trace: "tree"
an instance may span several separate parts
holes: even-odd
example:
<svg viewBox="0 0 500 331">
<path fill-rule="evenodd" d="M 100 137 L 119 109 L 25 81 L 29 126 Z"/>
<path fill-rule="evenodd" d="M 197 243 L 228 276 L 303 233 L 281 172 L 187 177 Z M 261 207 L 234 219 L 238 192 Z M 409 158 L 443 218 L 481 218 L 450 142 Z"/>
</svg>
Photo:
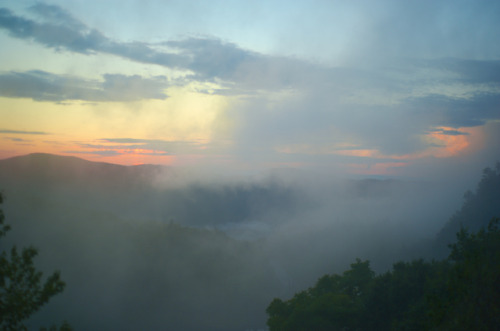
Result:
<svg viewBox="0 0 500 331">
<path fill-rule="evenodd" d="M 58 271 L 55 272 L 42 282 L 43 273 L 35 268 L 33 261 L 38 252 L 33 246 L 22 248 L 19 252 L 18 247 L 14 246 L 8 251 L 3 249 L 0 253 L 0 329 L 5 330 L 28 330 L 23 322 L 40 309 L 43 305 L 47 303 L 51 297 L 63 291 L 65 284 L 61 279 Z M 4 224 L 5 217 L 2 209 L 0 209 L 0 239 L 5 236 L 10 229 L 9 225 Z M 64 323 L 59 330 L 69 330 L 71 329 L 67 323 Z M 3 196 L 0 192 L 0 204 L 3 204 Z M 51 330 L 58 329 L 52 326 Z"/>
<path fill-rule="evenodd" d="M 325 275 L 318 280 L 315 286 L 305 291 L 300 292 L 287 302 L 275 298 L 267 309 L 269 330 L 450 330 L 497 330 L 500 323 L 500 239 L 499 218 L 492 220 L 487 228 L 472 234 L 464 229 L 457 233 L 457 241 L 450 246 L 451 252 L 448 258 L 442 261 L 427 262 L 421 259 L 408 262 L 398 262 L 394 264 L 392 270 L 380 275 L 375 276 L 367 261 L 363 262 L 358 259 L 344 274 Z"/>
<path fill-rule="evenodd" d="M 282 331 L 291 330 L 356 330 L 362 326 L 362 319 L 365 309 L 365 303 L 370 294 L 372 283 L 374 279 L 374 273 L 369 265 L 369 261 L 362 261 L 356 258 L 356 262 L 351 264 L 351 268 L 340 275 L 326 275 L 320 278 L 314 287 L 296 294 L 292 299 L 285 301 L 274 299 L 268 307 L 266 311 L 269 316 L 267 324 L 271 330 L 278 330 Z"/>
<path fill-rule="evenodd" d="M 500 215 L 500 162 L 498 162 L 494 168 L 485 168 L 475 191 L 467 191 L 464 195 L 464 201 L 461 207 L 448 221 L 438 234 L 432 251 L 440 253 L 432 257 L 444 258 L 448 252 L 448 245 L 453 243 L 456 238 L 456 234 L 462 227 L 474 233 L 487 226 L 491 219 Z"/>
<path fill-rule="evenodd" d="M 499 330 L 500 321 L 500 219 L 496 218 L 500 215 L 500 162 L 495 169 L 486 168 L 475 193 L 469 192 L 465 195 L 466 200 L 460 211 L 454 215 L 438 236 L 440 247 L 449 242 L 451 251 L 446 259 L 428 262 L 422 259 L 406 262 L 401 261 L 394 264 L 392 270 L 380 275 L 374 275 L 369 266 L 369 262 L 357 260 L 343 274 L 326 275 L 320 278 L 314 287 L 297 294 L 287 302 L 275 298 L 268 307 L 268 325 L 271 331 L 280 330 L 467 330 Z M 456 241 L 448 240 L 450 233 L 456 229 Z M 491 220 L 487 227 L 487 219 Z"/>
<path fill-rule="evenodd" d="M 457 242 L 450 245 L 451 251 L 449 258 L 452 265 L 442 294 L 433 298 L 433 310 L 434 324 L 441 330 L 454 330 L 458 329 L 471 330 L 496 330 L 500 324 L 500 230 L 498 226 L 500 219 L 496 218 L 490 221 L 487 229 L 482 229 L 474 235 L 463 229 L 457 234 Z"/>
</svg>

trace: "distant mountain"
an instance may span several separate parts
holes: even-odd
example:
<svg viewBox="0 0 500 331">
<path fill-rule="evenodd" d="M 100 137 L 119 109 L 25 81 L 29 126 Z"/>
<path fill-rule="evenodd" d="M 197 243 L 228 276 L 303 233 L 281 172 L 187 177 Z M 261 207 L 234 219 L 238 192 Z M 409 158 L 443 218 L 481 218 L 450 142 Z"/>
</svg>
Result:
<svg viewBox="0 0 500 331">
<path fill-rule="evenodd" d="M 8 159 L 0 160 L 0 184 L 11 184 L 30 183 L 40 185 L 60 186 L 77 185 L 82 188 L 91 185 L 96 185 L 101 188 L 119 188 L 126 184 L 127 186 L 150 182 L 159 174 L 168 170 L 167 166 L 151 165 L 125 166 L 114 164 L 88 161 L 77 157 L 65 156 L 41 153 L 28 154 L 30 155 L 13 157 Z"/>
<path fill-rule="evenodd" d="M 169 167 L 152 165 L 125 166 L 115 164 L 87 161 L 76 157 L 37 153 L 0 160 L 0 189 L 7 199 L 22 198 L 27 201 L 38 201 L 43 204 L 64 205 L 71 205 L 77 208 L 84 208 L 90 211 L 107 212 L 122 217 L 160 220 L 162 216 L 158 209 L 164 204 L 163 198 L 154 187 L 156 178 L 160 176 L 169 177 L 172 172 Z"/>
<path fill-rule="evenodd" d="M 257 244 L 237 241 L 217 230 L 188 227 L 170 223 L 149 221 L 148 206 L 141 201 L 129 200 L 118 206 L 119 199 L 106 197 L 97 191 L 91 198 L 78 200 L 62 195 L 54 196 L 53 192 L 40 194 L 18 190 L 6 192 L 5 204 L 0 207 L 5 211 L 6 221 L 12 228 L 7 237 L 1 240 L 0 249 L 14 245 L 21 247 L 32 245 L 40 251 L 35 263 L 44 271 L 60 270 L 62 278 L 67 284 L 65 290 L 28 321 L 28 330 L 37 330 L 48 321 L 67 320 L 75 330 L 193 330 L 224 331 L 258 329 L 265 325 L 265 306 L 281 289 L 266 256 Z M 105 208 L 114 203 L 112 211 L 120 209 L 124 217 Z"/>
<path fill-rule="evenodd" d="M 262 328 L 265 321 L 265 307 L 274 296 L 286 297 L 325 273 L 339 271 L 356 257 L 370 260 L 382 270 L 413 253 L 411 242 L 435 234 L 459 203 L 449 197 L 450 188 L 430 183 L 372 179 L 334 182 L 325 177 L 317 178 L 293 174 L 291 179 L 278 175 L 255 180 L 204 181 L 191 178 L 178 169 L 153 165 L 127 166 L 87 161 L 78 158 L 46 154 L 32 154 L 0 160 L 0 189 L 6 196 L 4 207 L 7 222 L 14 228 L 7 238 L 20 246 L 33 245 L 40 249 L 40 265 L 47 270 L 60 269 L 68 287 L 37 320 L 58 320 L 52 316 L 62 316 L 78 329 L 128 330 L 147 329 L 204 330 L 244 330 Z M 451 233 L 454 240 L 457 225 L 488 221 L 498 210 L 500 168 L 486 171 L 476 193 L 467 194 L 469 201 L 441 232 L 439 238 Z"/>
<path fill-rule="evenodd" d="M 230 223 L 238 223 L 278 209 L 293 212 L 296 205 L 296 193 L 279 181 L 268 181 L 256 183 L 230 182 L 204 183 L 192 178 L 181 170 L 159 165 L 148 165 L 126 166 L 114 164 L 88 161 L 75 157 L 37 153 L 0 160 L 0 190 L 4 191 L 7 198 L 15 191 L 48 199 L 56 203 L 76 204 L 80 208 L 84 206 L 95 210 L 106 211 L 124 217 L 158 220 L 193 226 L 209 226 Z"/>
<path fill-rule="evenodd" d="M 184 330 L 236 330 L 259 329 L 265 325 L 265 304 L 284 289 L 259 241 L 239 241 L 215 229 L 216 224 L 241 222 L 276 208 L 294 210 L 291 192 L 274 183 L 256 184 L 216 184 L 186 183 L 182 185 L 167 185 L 173 169 L 161 166 L 126 166 L 86 161 L 78 158 L 45 154 L 31 154 L 0 161 L 0 190 L 6 195 L 5 204 L 1 206 L 12 229 L 6 241 L 2 240 L 0 248 L 15 244 L 21 246 L 33 245 L 41 251 L 37 262 L 42 270 L 60 270 L 67 288 L 31 320 L 29 329 L 37 329 L 48 320 L 57 321 L 64 317 L 76 330 L 156 330 L 161 329 Z M 161 184 L 156 183 L 157 176 L 167 176 Z"/>
</svg>

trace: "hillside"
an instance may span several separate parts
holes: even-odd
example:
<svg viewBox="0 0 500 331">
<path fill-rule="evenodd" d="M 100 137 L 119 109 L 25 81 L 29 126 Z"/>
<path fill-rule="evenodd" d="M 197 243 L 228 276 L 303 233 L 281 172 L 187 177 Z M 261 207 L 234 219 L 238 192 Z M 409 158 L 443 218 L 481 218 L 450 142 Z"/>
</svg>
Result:
<svg viewBox="0 0 500 331">
<path fill-rule="evenodd" d="M 160 329 L 167 324 L 171 329 L 198 330 L 201 324 L 205 330 L 236 330 L 242 325 L 257 328 L 263 324 L 264 313 L 262 309 L 273 290 L 280 287 L 270 265 L 258 245 L 234 240 L 216 229 L 194 228 L 161 220 L 163 210 L 182 217 L 182 210 L 191 210 L 191 214 L 183 213 L 194 221 L 205 212 L 200 202 L 201 210 L 185 204 L 192 198 L 170 189 L 155 189 L 153 179 L 167 170 L 163 167 L 147 166 L 125 166 L 90 162 L 77 158 L 43 154 L 33 154 L 0 161 L 0 186 L 6 197 L 4 208 L 7 221 L 13 228 L 4 245 L 16 244 L 20 246 L 34 245 L 41 252 L 37 261 L 43 270 L 60 270 L 67 285 L 67 289 L 31 320 L 31 326 L 44 325 L 46 320 L 59 320 L 62 315 L 77 330 L 117 330 Z M 207 202 L 216 204 L 228 198 L 222 193 L 211 197 L 210 191 L 193 190 L 192 194 L 199 191 L 198 197 L 212 200 Z"/>
<path fill-rule="evenodd" d="M 157 176 L 168 171 L 168 167 L 164 166 L 152 165 L 125 166 L 107 163 L 103 163 L 87 161 L 83 159 L 75 157 L 41 153 L 32 154 L 0 160 L 0 179 L 2 183 L 11 184 L 22 182 L 29 182 L 39 185 L 49 185 L 53 187 L 68 186 L 73 186 L 77 185 L 81 188 L 92 186 L 97 186 L 102 189 L 106 188 L 111 189 L 119 189 L 128 186 L 147 183 L 153 180 Z"/>
<path fill-rule="evenodd" d="M 253 218 L 276 209 L 287 209 L 293 212 L 296 198 L 291 190 L 279 181 L 269 181 L 258 183 L 230 183 L 208 184 L 189 178 L 187 174 L 165 166 L 149 165 L 127 166 L 90 162 L 79 158 L 46 154 L 31 154 L 0 161 L 0 188 L 9 196 L 11 191 L 19 191 L 25 194 L 41 195 L 55 202 L 76 203 L 91 209 L 110 212 L 119 216 L 170 222 L 172 221 L 188 225 L 199 226 L 240 222 Z"/>
<path fill-rule="evenodd" d="M 288 297 L 326 272 L 344 270 L 355 257 L 371 260 L 376 271 L 386 271 L 394 262 L 414 253 L 413 243 L 426 236 L 433 237 L 455 205 L 443 185 L 409 181 L 368 179 L 341 181 L 303 176 L 286 180 L 279 176 L 269 176 L 254 180 L 202 181 L 187 177 L 176 169 L 158 166 L 127 166 L 90 162 L 77 158 L 43 154 L 33 154 L 0 161 L 0 188 L 6 197 L 4 207 L 7 222 L 14 227 L 8 241 L 20 245 L 35 245 L 40 251 L 39 265 L 46 270 L 60 269 L 68 289 L 33 320 L 34 325 L 43 324 L 44 320 L 60 320 L 62 316 L 79 329 L 116 329 L 125 330 L 169 328 L 187 330 L 242 330 L 262 328 L 265 324 L 265 308 L 272 297 Z"/>
<path fill-rule="evenodd" d="M 268 318 L 267 324 L 270 330 L 456 330 L 496 330 L 499 323 L 500 236 L 500 162 L 495 169 L 486 168 L 475 192 L 466 191 L 463 205 L 439 231 L 430 245 L 417 246 L 413 261 L 397 261 L 389 271 L 377 274 L 371 269 L 369 260 L 364 261 L 357 259 L 345 272 L 325 275 L 316 280 L 315 285 L 294 294 L 289 300 L 273 299 L 267 308 Z"/>
<path fill-rule="evenodd" d="M 455 212 L 441 230 L 437 233 L 433 249 L 435 250 L 437 256 L 446 256 L 448 250 L 447 246 L 456 240 L 456 234 L 462 228 L 474 233 L 487 226 L 491 219 L 496 217 L 500 217 L 500 163 L 497 163 L 495 168 L 485 168 L 482 177 L 475 190 L 465 192 L 463 204 L 460 209 Z"/>
</svg>

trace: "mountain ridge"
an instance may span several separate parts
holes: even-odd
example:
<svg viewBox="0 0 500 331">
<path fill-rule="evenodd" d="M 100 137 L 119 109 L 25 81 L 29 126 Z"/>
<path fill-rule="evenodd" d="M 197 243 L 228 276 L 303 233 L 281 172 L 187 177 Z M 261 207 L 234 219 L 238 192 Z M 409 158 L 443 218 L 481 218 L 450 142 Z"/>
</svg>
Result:
<svg viewBox="0 0 500 331">
<path fill-rule="evenodd" d="M 26 182 L 32 181 L 38 184 L 49 184 L 57 186 L 74 184 L 80 186 L 97 185 L 101 187 L 107 183 L 113 186 L 133 185 L 146 181 L 151 181 L 158 175 L 171 169 L 167 166 L 149 164 L 145 165 L 136 165 L 130 166 L 104 162 L 98 162 L 86 160 L 78 157 L 44 153 L 33 153 L 31 154 L 16 156 L 0 160 L 0 183 L 12 184 L 16 181 Z"/>
</svg>

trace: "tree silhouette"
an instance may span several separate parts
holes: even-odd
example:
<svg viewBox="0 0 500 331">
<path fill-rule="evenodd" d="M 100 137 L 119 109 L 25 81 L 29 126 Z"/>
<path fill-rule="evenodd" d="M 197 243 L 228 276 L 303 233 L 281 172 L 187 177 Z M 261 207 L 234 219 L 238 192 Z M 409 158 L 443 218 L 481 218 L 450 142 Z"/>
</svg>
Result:
<svg viewBox="0 0 500 331">
<path fill-rule="evenodd" d="M 61 279 L 58 271 L 55 272 L 42 282 L 43 273 L 35 268 L 33 260 L 38 253 L 34 247 L 30 246 L 19 250 L 15 245 L 8 251 L 3 249 L 0 253 L 0 330 L 28 330 L 23 322 L 40 309 L 43 305 L 47 303 L 51 297 L 63 291 L 65 284 Z M 4 224 L 5 217 L 2 209 L 0 209 L 0 239 L 5 236 L 10 229 L 9 225 Z M 68 324 L 64 323 L 58 330 L 72 330 Z M 0 204 L 3 204 L 3 196 L 0 192 Z M 49 330 L 57 330 L 55 326 Z"/>
<path fill-rule="evenodd" d="M 289 300 L 274 299 L 267 308 L 268 319 L 267 323 L 271 331 L 314 330 L 486 330 L 497 330 L 500 323 L 500 220 L 496 218 L 491 220 L 488 226 L 473 234 L 464 229 L 458 232 L 456 242 L 450 246 L 451 250 L 448 258 L 442 261 L 427 262 L 421 259 L 408 262 L 398 262 L 394 264 L 392 270 L 380 275 L 375 276 L 367 261 L 356 260 L 347 271 L 342 274 L 325 275 L 318 280 L 315 286 L 299 293 Z"/>
<path fill-rule="evenodd" d="M 445 257 L 448 251 L 447 246 L 453 243 L 456 238 L 455 234 L 463 228 L 474 233 L 487 226 L 490 219 L 500 216 L 500 162 L 498 162 L 494 168 L 485 168 L 475 191 L 467 191 L 464 195 L 464 201 L 462 206 L 447 222 L 437 235 L 433 250 L 442 256 L 438 257 Z"/>
</svg>

